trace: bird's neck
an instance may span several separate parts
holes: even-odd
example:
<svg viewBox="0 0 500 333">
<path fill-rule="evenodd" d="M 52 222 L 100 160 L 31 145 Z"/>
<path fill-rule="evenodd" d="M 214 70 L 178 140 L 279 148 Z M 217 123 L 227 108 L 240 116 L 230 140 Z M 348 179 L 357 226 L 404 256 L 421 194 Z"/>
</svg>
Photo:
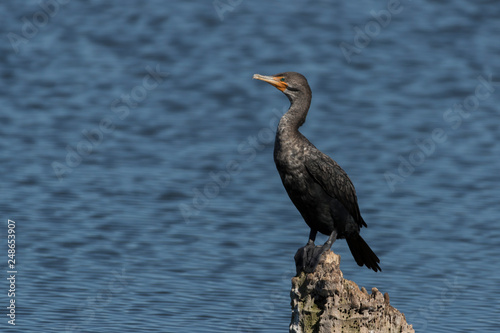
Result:
<svg viewBox="0 0 500 333">
<path fill-rule="evenodd" d="M 303 98 L 299 98 L 294 100 L 290 99 L 291 104 L 289 110 L 284 114 L 279 123 L 278 128 L 278 136 L 281 132 L 284 135 L 294 135 L 298 133 L 298 128 L 303 125 L 306 119 L 307 114 L 310 106 L 311 100 L 311 94 L 307 94 Z"/>
</svg>

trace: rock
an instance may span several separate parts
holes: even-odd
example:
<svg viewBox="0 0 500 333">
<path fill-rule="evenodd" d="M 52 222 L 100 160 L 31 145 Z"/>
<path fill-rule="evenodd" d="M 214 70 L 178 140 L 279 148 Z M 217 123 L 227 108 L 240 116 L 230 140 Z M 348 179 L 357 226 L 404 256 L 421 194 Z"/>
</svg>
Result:
<svg viewBox="0 0 500 333">
<path fill-rule="evenodd" d="M 361 290 L 353 281 L 344 279 L 339 267 L 340 261 L 340 256 L 328 250 L 323 256 L 315 271 L 307 274 L 303 272 L 292 279 L 291 301 L 292 309 L 292 318 L 290 326 L 290 333 L 338 333 L 342 332 L 383 333 L 387 332 L 410 333 L 414 331 L 411 325 L 407 324 L 405 316 L 389 304 L 389 294 L 383 295 L 377 288 L 373 288 L 370 296 L 364 286 Z"/>
</svg>

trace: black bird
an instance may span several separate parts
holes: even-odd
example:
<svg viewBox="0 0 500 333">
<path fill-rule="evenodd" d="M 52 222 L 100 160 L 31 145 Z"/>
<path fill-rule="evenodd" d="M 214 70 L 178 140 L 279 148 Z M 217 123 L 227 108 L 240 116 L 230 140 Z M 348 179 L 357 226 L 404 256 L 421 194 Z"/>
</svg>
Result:
<svg viewBox="0 0 500 333">
<path fill-rule="evenodd" d="M 382 269 L 377 265 L 381 261 L 359 234 L 360 228 L 367 225 L 361 216 L 354 186 L 346 173 L 335 161 L 315 147 L 298 129 L 305 121 L 310 106 L 312 94 L 308 82 L 304 76 L 295 72 L 286 72 L 270 76 L 255 74 L 253 78 L 267 82 L 274 86 L 287 96 L 291 104 L 289 110 L 284 114 L 279 123 L 276 135 L 274 151 L 274 160 L 284 186 L 291 200 L 299 211 L 307 224 L 311 228 L 308 243 L 297 251 L 295 258 L 298 273 L 302 271 L 313 272 L 318 264 L 321 254 L 329 250 L 335 240 L 345 238 L 356 263 L 360 266 L 365 265 L 376 272 Z M 315 246 L 314 242 L 318 231 L 330 237 L 323 246 Z"/>
</svg>

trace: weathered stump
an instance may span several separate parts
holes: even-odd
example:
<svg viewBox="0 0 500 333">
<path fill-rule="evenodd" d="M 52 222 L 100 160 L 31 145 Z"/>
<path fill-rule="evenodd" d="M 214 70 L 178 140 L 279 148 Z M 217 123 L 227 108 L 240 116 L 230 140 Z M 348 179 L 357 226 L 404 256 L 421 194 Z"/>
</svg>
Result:
<svg viewBox="0 0 500 333">
<path fill-rule="evenodd" d="M 365 288 L 360 289 L 353 281 L 344 279 L 339 267 L 340 261 L 340 256 L 328 250 L 323 256 L 314 273 L 302 273 L 292 279 L 291 302 L 293 312 L 290 327 L 290 333 L 332 333 L 347 332 L 376 333 L 383 332 L 414 333 L 412 326 L 407 323 L 404 315 L 389 304 L 389 294 L 382 295 L 377 288 L 373 288 L 370 296 Z"/>
</svg>

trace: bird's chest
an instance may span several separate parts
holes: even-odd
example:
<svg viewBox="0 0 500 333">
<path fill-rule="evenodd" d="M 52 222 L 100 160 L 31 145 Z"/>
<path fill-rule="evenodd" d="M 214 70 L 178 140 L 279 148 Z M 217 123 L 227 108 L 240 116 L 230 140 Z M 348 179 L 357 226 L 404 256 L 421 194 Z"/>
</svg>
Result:
<svg viewBox="0 0 500 333">
<path fill-rule="evenodd" d="M 300 147 L 288 147 L 285 149 L 280 145 L 276 145 L 274 153 L 274 160 L 277 168 L 279 172 L 295 173 L 301 171 L 301 169 L 305 169 L 304 166 L 305 157 L 303 151 Z"/>
<path fill-rule="evenodd" d="M 305 157 L 305 147 L 301 144 L 299 140 L 285 137 L 284 138 L 278 134 L 276 138 L 274 150 L 274 160 L 277 168 L 280 173 L 284 172 L 293 174 L 301 171 L 301 169 L 305 169 L 304 165 Z"/>
<path fill-rule="evenodd" d="M 305 160 L 307 157 L 307 148 L 299 144 L 292 142 L 283 142 L 277 140 L 275 145 L 274 156 L 275 163 L 283 184 L 289 195 L 292 199 L 299 199 L 294 197 L 299 196 L 307 190 L 310 176 L 305 166 Z"/>
</svg>

